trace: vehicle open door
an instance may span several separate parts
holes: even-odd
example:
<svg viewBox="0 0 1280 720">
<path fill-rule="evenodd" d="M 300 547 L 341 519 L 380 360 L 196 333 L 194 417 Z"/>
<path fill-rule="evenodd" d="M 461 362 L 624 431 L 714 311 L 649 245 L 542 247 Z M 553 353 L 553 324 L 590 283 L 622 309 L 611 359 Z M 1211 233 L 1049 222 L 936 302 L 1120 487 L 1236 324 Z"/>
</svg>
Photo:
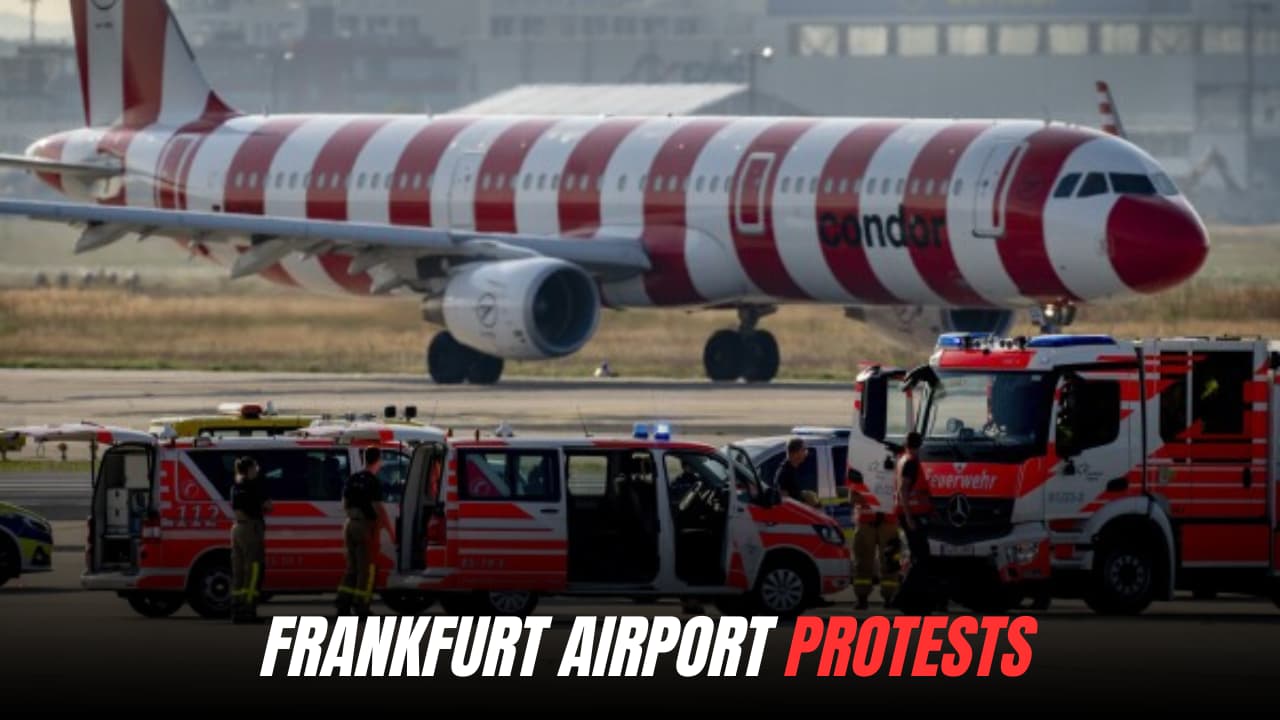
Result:
<svg viewBox="0 0 1280 720">
<path fill-rule="evenodd" d="M 762 483 L 748 453 L 737 445 L 729 445 L 724 451 L 731 465 L 733 485 L 729 494 L 728 523 L 725 547 L 726 584 L 747 590 L 747 578 L 754 577 L 762 560 L 764 548 L 749 507 L 754 504 L 773 505 L 781 502 L 781 496 L 777 488 Z M 734 561 L 734 553 L 740 554 L 741 567 L 737 567 Z"/>
<path fill-rule="evenodd" d="M 902 369 L 875 366 L 864 370 L 858 375 L 856 387 L 855 414 L 849 440 L 848 465 L 844 472 L 850 492 L 861 496 L 862 500 L 877 507 L 891 509 L 894 502 L 894 462 L 904 443 L 906 434 L 915 424 L 915 379 Z"/>
<path fill-rule="evenodd" d="M 414 448 L 406 479 L 396 534 L 397 548 L 397 571 L 402 574 L 426 571 L 428 565 L 427 546 L 429 541 L 428 530 L 434 518 L 443 528 L 444 510 L 441 494 L 446 447 L 443 443 L 425 443 Z"/>
<path fill-rule="evenodd" d="M 131 570 L 138 566 L 142 542 L 159 537 L 160 525 L 157 494 L 155 490 L 155 450 L 158 440 L 157 436 L 134 430 L 82 422 L 76 423 L 12 428 L 0 431 L 5 438 L 22 436 L 35 443 L 88 443 L 90 447 L 92 490 L 91 512 L 88 522 L 89 545 L 86 549 L 86 563 L 88 571 Z"/>
</svg>

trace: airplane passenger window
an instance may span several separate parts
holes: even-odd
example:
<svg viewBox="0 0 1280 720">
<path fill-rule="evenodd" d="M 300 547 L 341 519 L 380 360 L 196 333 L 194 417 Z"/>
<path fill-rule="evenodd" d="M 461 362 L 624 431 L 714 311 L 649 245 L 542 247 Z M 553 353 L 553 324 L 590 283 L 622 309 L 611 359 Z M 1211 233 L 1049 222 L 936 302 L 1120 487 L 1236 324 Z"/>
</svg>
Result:
<svg viewBox="0 0 1280 720">
<path fill-rule="evenodd" d="M 390 190 L 392 185 L 393 173 L 387 173 L 383 179 L 383 189 Z"/>
<path fill-rule="evenodd" d="M 289 174 L 288 183 L 289 189 L 294 189 L 297 184 L 298 174 L 295 172 Z"/>
<path fill-rule="evenodd" d="M 961 195 L 963 183 L 962 179 L 956 179 L 953 184 L 952 188 L 955 195 L 957 196 Z"/>
<path fill-rule="evenodd" d="M 409 177 L 405 172 L 398 174 L 397 184 L 399 189 L 403 190 L 407 189 Z"/>
<path fill-rule="evenodd" d="M 881 180 L 880 194 L 885 195 L 889 194 L 891 187 L 892 180 L 889 178 L 885 178 Z"/>
<path fill-rule="evenodd" d="M 532 185 L 532 174 L 525 174 L 523 181 L 523 189 L 527 190 L 531 189 Z"/>
<path fill-rule="evenodd" d="M 494 181 L 494 188 L 500 191 L 504 189 L 506 184 L 506 174 L 496 174 Z M 418 186 L 417 181 L 419 176 L 415 175 L 415 190 Z"/>
<path fill-rule="evenodd" d="M 843 194 L 847 191 L 849 183 L 848 182 L 848 178 L 841 178 L 838 183 L 836 192 L 839 194 Z"/>
<path fill-rule="evenodd" d="M 688 192 L 689 178 L 687 175 L 681 177 L 680 182 L 680 192 Z"/>
<path fill-rule="evenodd" d="M 544 189 L 546 182 L 546 174 L 539 174 L 537 180 L 537 189 L 540 190 Z"/>
<path fill-rule="evenodd" d="M 305 173 L 302 178 L 302 188 L 306 189 L 311 187 L 312 177 L 311 173 Z"/>
<path fill-rule="evenodd" d="M 1108 193 L 1108 188 L 1106 178 L 1102 173 L 1089 173 L 1085 178 L 1076 197 L 1084 198 Z"/>
<path fill-rule="evenodd" d="M 709 183 L 709 192 L 713 193 L 718 191 L 719 185 L 719 176 L 712 176 Z"/>
<path fill-rule="evenodd" d="M 560 180 L 560 175 L 557 173 L 552 175 L 550 185 L 550 189 L 554 191 L 559 188 Z"/>
<path fill-rule="evenodd" d="M 1071 173 L 1066 175 L 1060 180 L 1058 185 L 1053 194 L 1053 198 L 1070 198 L 1072 195 L 1079 181 L 1080 177 L 1080 173 Z"/>
<path fill-rule="evenodd" d="M 618 192 L 625 191 L 626 187 L 626 183 L 627 179 L 625 174 L 619 176 L 618 181 L 617 188 Z"/>
<path fill-rule="evenodd" d="M 315 187 L 317 189 L 325 189 L 327 185 L 327 177 L 324 173 L 319 173 L 314 177 L 316 178 Z"/>
<path fill-rule="evenodd" d="M 282 188 L 284 183 L 284 172 L 277 172 L 275 179 L 275 187 L 278 189 Z"/>
<path fill-rule="evenodd" d="M 595 192 L 598 193 L 602 192 L 604 181 L 604 175 L 597 175 L 595 179 Z"/>
<path fill-rule="evenodd" d="M 905 179 L 899 178 L 897 182 L 895 190 L 895 194 L 901 195 L 903 192 L 905 183 Z"/>
<path fill-rule="evenodd" d="M 365 185 L 366 177 L 366 173 L 359 173 L 357 176 L 357 189 L 363 189 Z"/>
<path fill-rule="evenodd" d="M 491 183 L 491 178 L 490 174 L 486 173 L 481 176 L 481 189 L 486 191 L 490 189 Z"/>
<path fill-rule="evenodd" d="M 858 194 L 861 192 L 862 180 L 861 178 L 856 178 L 853 183 L 851 188 L 852 194 Z"/>
<path fill-rule="evenodd" d="M 421 185 L 422 177 L 420 173 L 414 173 L 412 181 L 412 189 L 417 190 L 421 189 Z"/>
<path fill-rule="evenodd" d="M 243 172 L 237 172 L 234 177 L 233 185 L 237 188 L 243 187 Z"/>
<path fill-rule="evenodd" d="M 809 182 L 808 193 L 812 194 L 816 193 L 817 187 L 817 177 L 810 177 Z"/>
<path fill-rule="evenodd" d="M 823 188 L 823 193 L 829 193 L 832 191 L 834 179 L 829 177 L 824 181 Z"/>
<path fill-rule="evenodd" d="M 695 184 L 695 191 L 700 193 L 703 191 L 704 181 L 704 176 L 699 175 L 696 179 Z"/>
<path fill-rule="evenodd" d="M 933 195 L 935 187 L 935 180 L 931 178 L 926 181 L 924 189 L 924 195 L 929 196 Z"/>
<path fill-rule="evenodd" d="M 781 181 L 779 192 L 784 194 L 789 192 L 790 184 L 790 177 L 783 177 Z"/>
<path fill-rule="evenodd" d="M 638 191 L 643 192 L 646 190 L 648 177 L 646 174 L 642 174 L 639 179 L 637 187 Z"/>
<path fill-rule="evenodd" d="M 919 189 L 919 178 L 912 178 L 909 188 L 909 194 L 914 195 L 918 193 Z"/>
<path fill-rule="evenodd" d="M 1116 193 L 1127 195 L 1156 195 L 1156 189 L 1150 178 L 1144 174 L 1122 173 L 1110 173 L 1110 179 L 1112 187 Z"/>
</svg>

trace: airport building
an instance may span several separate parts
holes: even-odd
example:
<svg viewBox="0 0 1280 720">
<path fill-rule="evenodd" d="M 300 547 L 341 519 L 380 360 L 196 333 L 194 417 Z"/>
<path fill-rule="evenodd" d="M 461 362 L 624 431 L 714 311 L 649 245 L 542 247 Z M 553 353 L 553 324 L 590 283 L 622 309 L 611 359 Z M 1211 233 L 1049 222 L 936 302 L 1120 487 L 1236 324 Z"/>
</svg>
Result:
<svg viewBox="0 0 1280 720">
<path fill-rule="evenodd" d="M 521 86 L 632 84 L 689 83 L 746 88 L 731 102 L 707 102 L 706 112 L 973 117 L 1034 117 L 1097 125 L 1099 120 L 1094 81 L 1109 81 L 1128 134 L 1167 166 L 1210 218 L 1255 222 L 1280 219 L 1280 55 L 1280 0 L 476 0 L 464 3 L 447 0 L 170 0 L 207 73 L 233 104 L 254 111 L 440 112 L 474 104 Z M 54 114 L 57 121 L 75 122 L 76 102 L 53 99 L 75 77 L 68 46 L 0 56 L 5 116 Z M 20 140 L 5 137 L 11 150 Z"/>
</svg>

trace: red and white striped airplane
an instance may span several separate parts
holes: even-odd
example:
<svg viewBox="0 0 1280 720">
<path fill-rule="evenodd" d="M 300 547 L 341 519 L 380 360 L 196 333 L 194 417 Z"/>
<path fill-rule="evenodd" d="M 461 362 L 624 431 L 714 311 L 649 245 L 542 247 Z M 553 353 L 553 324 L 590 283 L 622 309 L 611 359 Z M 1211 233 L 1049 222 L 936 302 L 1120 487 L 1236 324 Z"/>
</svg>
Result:
<svg viewBox="0 0 1280 720">
<path fill-rule="evenodd" d="M 1157 292 L 1187 280 L 1199 270 L 1209 249 L 1205 227 L 1152 157 L 1115 134 L 1043 121 L 738 117 L 496 117 L 357 115 L 249 115 L 232 110 L 206 82 L 174 18 L 162 0 L 70 0 L 87 127 L 48 136 L 1 163 L 28 168 L 77 203 L 0 200 L 0 213 L 83 225 L 76 252 L 98 248 L 130 234 L 173 238 L 190 251 L 227 265 L 234 277 L 257 274 L 286 285 L 356 294 L 415 293 L 423 296 L 426 319 L 445 327 L 428 345 L 427 368 L 437 382 L 496 382 L 505 358 L 550 358 L 575 353 L 593 336 L 602 307 L 676 306 L 739 309 L 741 327 L 712 335 L 703 356 L 712 379 L 770 380 L 779 368 L 778 344 L 755 322 L 782 302 L 840 305 L 894 336 L 932 338 L 945 330 L 1005 331 L 1016 309 L 1068 322 L 1075 304 L 1124 294 Z"/>
</svg>

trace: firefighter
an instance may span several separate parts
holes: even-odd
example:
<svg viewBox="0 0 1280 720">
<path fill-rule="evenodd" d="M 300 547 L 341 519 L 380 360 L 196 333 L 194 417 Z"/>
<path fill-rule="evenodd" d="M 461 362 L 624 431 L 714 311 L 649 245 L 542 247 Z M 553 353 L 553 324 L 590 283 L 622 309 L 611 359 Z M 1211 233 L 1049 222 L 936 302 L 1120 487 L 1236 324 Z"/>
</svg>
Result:
<svg viewBox="0 0 1280 720">
<path fill-rule="evenodd" d="M 873 509 L 859 494 L 855 499 L 856 526 L 853 538 L 855 566 L 854 589 L 857 600 L 856 610 L 866 610 L 869 606 L 869 598 L 878 569 L 881 598 L 885 607 L 889 607 L 898 588 L 899 582 L 901 544 L 897 519 L 894 515 Z"/>
<path fill-rule="evenodd" d="M 922 443 L 922 434 L 912 431 L 906 437 L 904 453 L 898 459 L 895 476 L 895 495 L 898 511 L 898 520 L 906 536 L 910 555 L 910 568 L 901 590 L 902 596 L 895 605 L 907 612 L 918 614 L 931 611 L 937 604 L 937 590 L 931 567 L 928 529 L 933 511 L 931 494 L 919 453 Z"/>
<path fill-rule="evenodd" d="M 344 527 L 344 538 L 346 569 L 338 590 L 337 607 L 339 615 L 367 616 L 372 599 L 376 567 L 374 563 L 378 514 L 376 507 L 380 500 L 380 481 L 377 475 L 381 465 L 381 453 L 378 447 L 366 447 L 363 452 L 364 468 L 350 476 L 343 490 L 343 507 L 347 517 Z"/>
<path fill-rule="evenodd" d="M 231 502 L 235 520 L 231 532 L 232 556 L 232 621 L 238 623 L 259 622 L 256 609 L 265 568 L 265 514 L 272 509 L 256 460 L 247 456 L 236 459 L 234 481 L 231 491 Z"/>
</svg>

